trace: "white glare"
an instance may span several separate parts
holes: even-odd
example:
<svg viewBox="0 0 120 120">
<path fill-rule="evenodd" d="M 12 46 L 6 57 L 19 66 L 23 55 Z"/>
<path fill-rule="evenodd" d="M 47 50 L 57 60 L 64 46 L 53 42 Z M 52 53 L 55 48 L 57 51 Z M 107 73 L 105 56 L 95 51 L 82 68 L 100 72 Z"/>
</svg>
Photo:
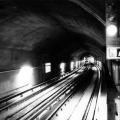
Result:
<svg viewBox="0 0 120 120">
<path fill-rule="evenodd" d="M 51 72 L 51 63 L 45 63 L 45 73 Z"/>
<path fill-rule="evenodd" d="M 79 66 L 79 62 L 77 60 L 76 62 L 76 68 L 80 67 Z"/>
<path fill-rule="evenodd" d="M 92 57 L 89 57 L 89 61 L 90 63 L 94 63 L 94 57 L 90 56 Z"/>
<path fill-rule="evenodd" d="M 95 67 L 92 67 L 93 72 L 94 71 L 97 71 L 97 67 L 93 66 Z"/>
<path fill-rule="evenodd" d="M 65 63 L 62 63 L 60 64 L 61 74 L 63 74 L 65 73 Z"/>
<path fill-rule="evenodd" d="M 74 64 L 73 60 L 70 64 L 70 70 L 72 71 L 74 68 Z"/>
<path fill-rule="evenodd" d="M 25 84 L 28 83 L 32 83 L 34 77 L 33 74 L 33 68 L 32 67 L 28 65 L 23 65 L 25 66 L 22 66 L 18 74 L 16 79 L 17 85 L 21 85 L 20 86 Z"/>
<path fill-rule="evenodd" d="M 109 25 L 108 25 L 106 29 L 106 31 L 107 35 L 111 37 L 116 35 L 117 33 L 117 26 L 113 24 Z"/>
<path fill-rule="evenodd" d="M 26 76 L 26 74 L 31 74 L 33 70 L 33 68 L 31 66 L 27 65 L 23 66 L 22 66 L 20 70 L 20 72 L 23 73 L 21 74 Z"/>
</svg>

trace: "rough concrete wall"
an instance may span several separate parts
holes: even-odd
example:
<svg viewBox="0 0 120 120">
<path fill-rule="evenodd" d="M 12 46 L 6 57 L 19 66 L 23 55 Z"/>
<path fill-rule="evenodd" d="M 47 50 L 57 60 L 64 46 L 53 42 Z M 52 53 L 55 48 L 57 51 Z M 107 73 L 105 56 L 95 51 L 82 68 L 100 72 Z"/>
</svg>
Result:
<svg viewBox="0 0 120 120">
<path fill-rule="evenodd" d="M 19 69 L 21 65 L 28 62 L 34 64 L 35 60 L 34 62 L 34 56 L 31 52 L 27 51 L 20 50 L 8 49 L 0 49 L 0 71 L 8 70 Z"/>
<path fill-rule="evenodd" d="M 33 53 L 28 51 L 17 50 L 9 49 L 0 49 L 0 93 L 1 93 L 18 88 L 27 84 L 32 85 L 34 85 L 40 83 L 42 80 L 42 69 L 40 65 L 37 68 L 36 65 L 36 59 Z M 31 64 L 29 65 L 33 66 L 33 74 L 31 75 L 30 76 L 26 70 L 26 75 L 28 75 L 28 78 L 24 79 L 24 75 L 21 79 L 20 76 L 18 79 L 18 74 L 20 73 L 20 69 L 22 65 L 26 65 L 24 64 Z M 40 64 L 42 64 L 41 62 Z"/>
</svg>

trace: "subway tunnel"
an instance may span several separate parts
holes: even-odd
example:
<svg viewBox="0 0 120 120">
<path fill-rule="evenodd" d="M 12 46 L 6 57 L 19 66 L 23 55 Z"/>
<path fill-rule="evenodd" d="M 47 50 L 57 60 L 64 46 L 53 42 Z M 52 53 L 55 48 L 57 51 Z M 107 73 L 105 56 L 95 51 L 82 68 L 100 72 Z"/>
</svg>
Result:
<svg viewBox="0 0 120 120">
<path fill-rule="evenodd" d="M 114 60 L 110 61 L 106 59 L 106 0 L 33 0 L 0 0 L 0 120 L 76 120 L 120 120 L 120 87 L 119 89 L 120 82 L 119 78 L 120 78 L 119 72 L 120 66 L 119 60 Z"/>
</svg>

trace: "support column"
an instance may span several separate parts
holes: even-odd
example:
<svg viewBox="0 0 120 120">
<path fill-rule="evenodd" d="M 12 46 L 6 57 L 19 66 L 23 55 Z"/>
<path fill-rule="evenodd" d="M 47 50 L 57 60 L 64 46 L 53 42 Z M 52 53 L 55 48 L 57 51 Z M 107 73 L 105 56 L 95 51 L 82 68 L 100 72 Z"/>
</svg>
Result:
<svg viewBox="0 0 120 120">
<path fill-rule="evenodd" d="M 113 79 L 115 83 L 117 89 L 119 93 L 120 91 L 120 60 L 116 60 L 112 62 L 112 69 Z"/>
</svg>

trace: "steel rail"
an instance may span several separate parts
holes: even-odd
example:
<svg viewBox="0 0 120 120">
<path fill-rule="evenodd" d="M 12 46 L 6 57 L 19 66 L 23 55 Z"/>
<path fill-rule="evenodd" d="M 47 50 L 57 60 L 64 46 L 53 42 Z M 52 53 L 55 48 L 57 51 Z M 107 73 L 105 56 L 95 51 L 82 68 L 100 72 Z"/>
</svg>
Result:
<svg viewBox="0 0 120 120">
<path fill-rule="evenodd" d="M 0 112 L 4 110 L 9 108 L 10 107 L 14 105 L 17 105 L 21 103 L 26 101 L 26 100 L 31 98 L 36 95 L 42 92 L 43 91 L 44 91 L 49 88 L 53 86 L 53 84 L 48 86 L 47 86 L 42 89 L 38 90 L 37 92 L 33 93 L 24 99 L 17 101 L 17 100 L 13 102 L 9 103 L 11 104 L 6 105 L 6 104 L 0 108 Z M 62 84 L 64 83 L 65 85 L 66 80 L 64 78 L 64 80 L 57 83 L 56 85 L 59 84 L 57 85 Z"/>
</svg>

